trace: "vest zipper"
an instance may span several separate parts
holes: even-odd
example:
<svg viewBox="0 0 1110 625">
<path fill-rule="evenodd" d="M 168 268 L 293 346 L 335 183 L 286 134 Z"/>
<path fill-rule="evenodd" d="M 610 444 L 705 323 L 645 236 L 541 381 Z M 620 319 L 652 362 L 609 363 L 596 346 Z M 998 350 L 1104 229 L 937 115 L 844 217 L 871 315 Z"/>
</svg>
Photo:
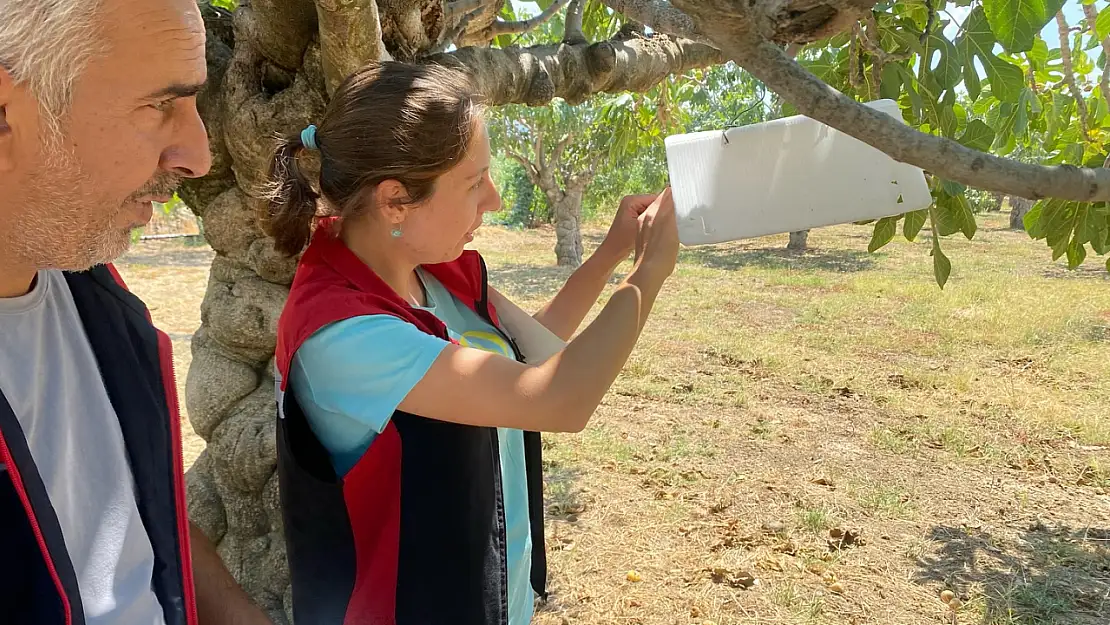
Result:
<svg viewBox="0 0 1110 625">
<path fill-rule="evenodd" d="M 196 603 L 194 573 L 192 566 L 190 535 L 190 525 L 186 507 L 180 409 L 178 401 L 176 375 L 172 353 L 172 343 L 167 334 L 157 329 L 159 358 L 167 404 L 170 412 L 174 467 L 173 476 L 175 495 L 179 545 L 181 552 L 182 581 L 184 597 L 187 611 L 186 618 L 187 625 L 199 625 Z"/>
</svg>

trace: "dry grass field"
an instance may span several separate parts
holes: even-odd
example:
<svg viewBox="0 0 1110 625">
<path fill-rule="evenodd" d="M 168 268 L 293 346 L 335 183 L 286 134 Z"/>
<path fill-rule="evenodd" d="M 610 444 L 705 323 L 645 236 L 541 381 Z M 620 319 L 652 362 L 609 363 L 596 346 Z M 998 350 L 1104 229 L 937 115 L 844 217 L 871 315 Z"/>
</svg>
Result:
<svg viewBox="0 0 1110 625">
<path fill-rule="evenodd" d="M 814 231 L 807 254 L 787 254 L 781 237 L 683 251 L 678 270 L 666 289 L 630 362 L 585 433 L 546 437 L 548 538 L 552 597 L 537 609 L 537 624 L 919 624 L 1110 624 L 1110 280 L 1099 262 L 1072 273 L 1048 260 L 1048 249 L 1006 229 L 1004 215 L 986 217 L 976 241 L 945 240 L 955 270 L 944 292 L 932 282 L 928 237 L 912 245 L 900 238 L 877 254 L 867 255 L 868 228 L 846 227 Z M 141 243 L 119 267 L 174 340 L 182 385 L 212 251 L 161 240 Z M 484 228 L 474 245 L 489 259 L 493 283 L 527 308 L 535 308 L 554 293 L 568 274 L 552 266 L 552 231 L 517 231 Z M 204 446 L 191 437 L 187 461 Z M 938 598 L 947 589 L 958 599 L 949 605 Z"/>
</svg>

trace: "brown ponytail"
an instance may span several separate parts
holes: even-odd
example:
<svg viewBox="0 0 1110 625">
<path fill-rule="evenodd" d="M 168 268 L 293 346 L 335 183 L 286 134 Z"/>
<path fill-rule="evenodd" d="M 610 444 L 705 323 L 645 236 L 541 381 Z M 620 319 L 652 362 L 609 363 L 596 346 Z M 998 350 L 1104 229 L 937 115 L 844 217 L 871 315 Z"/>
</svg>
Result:
<svg viewBox="0 0 1110 625">
<path fill-rule="evenodd" d="M 300 135 L 287 137 L 274 153 L 269 172 L 269 200 L 267 214 L 262 216 L 263 229 L 276 239 L 276 249 L 291 256 L 302 251 L 310 236 L 318 198 L 325 199 L 327 210 L 345 220 L 363 212 L 369 203 L 370 192 L 385 180 L 397 180 L 407 191 L 406 203 L 418 204 L 433 194 L 436 180 L 463 159 L 482 114 L 472 80 L 464 70 L 436 65 L 419 65 L 391 61 L 371 64 L 350 75 L 337 89 L 315 133 L 320 163 L 319 195 L 313 189 L 298 159 L 307 156 Z"/>
<path fill-rule="evenodd" d="M 275 247 L 279 252 L 291 256 L 298 254 L 308 242 L 313 221 L 316 215 L 318 194 L 314 191 L 298 160 L 298 156 L 305 148 L 299 134 L 285 140 L 277 149 L 271 161 L 268 176 L 270 182 L 269 199 L 267 211 L 262 220 L 263 229 L 275 239 Z"/>
</svg>

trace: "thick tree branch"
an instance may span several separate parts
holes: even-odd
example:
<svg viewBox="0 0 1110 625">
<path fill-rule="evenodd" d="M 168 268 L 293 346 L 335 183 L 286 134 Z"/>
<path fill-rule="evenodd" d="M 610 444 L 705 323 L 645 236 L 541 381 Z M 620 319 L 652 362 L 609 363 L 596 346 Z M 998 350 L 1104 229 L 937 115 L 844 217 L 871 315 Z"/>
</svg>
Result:
<svg viewBox="0 0 1110 625">
<path fill-rule="evenodd" d="M 724 58 L 718 50 L 695 42 L 662 35 L 638 37 L 625 41 L 609 41 L 586 45 L 552 45 L 527 48 L 496 49 L 485 47 L 470 47 L 431 57 L 431 61 L 460 67 L 471 72 L 488 104 L 493 106 L 511 103 L 542 105 L 559 96 L 574 105 L 599 92 L 647 91 L 671 75 L 724 62 Z"/>
<path fill-rule="evenodd" d="M 444 31 L 438 43 L 426 53 L 429 55 L 443 53 L 463 35 L 471 22 L 482 11 L 481 6 L 470 13 L 462 16 L 456 25 Z"/>
<path fill-rule="evenodd" d="M 316 0 L 317 11 L 320 27 L 320 48 L 327 92 L 330 96 L 344 79 L 369 62 L 391 59 L 382 39 L 382 32 L 376 0 Z"/>
<path fill-rule="evenodd" d="M 453 0 L 446 3 L 445 17 L 447 18 L 448 22 L 461 19 L 464 16 L 469 15 L 475 11 L 482 8 L 485 4 L 483 0 Z"/>
<path fill-rule="evenodd" d="M 1101 42 L 1104 55 L 1104 62 L 1099 83 L 1101 92 L 1107 105 L 1110 106 L 1110 70 L 1110 41 L 1110 37 L 1105 37 Z M 1088 27 L 1093 36 L 1097 36 L 1095 26 L 1098 12 L 1093 4 L 1084 4 L 1083 9 L 1088 23 Z"/>
<path fill-rule="evenodd" d="M 650 27 L 653 31 L 707 44 L 712 45 L 710 40 L 697 31 L 693 21 L 689 16 L 676 8 L 665 0 L 601 0 L 604 4 L 619 14 L 628 19 Z"/>
<path fill-rule="evenodd" d="M 561 162 L 563 153 L 569 146 L 575 137 L 571 132 L 562 137 L 556 145 L 552 153 L 550 160 L 553 162 L 557 163 Z"/>
<path fill-rule="evenodd" d="M 584 10 L 587 0 L 571 0 L 566 13 L 563 42 L 572 45 L 584 44 L 588 42 L 583 30 L 583 24 Z"/>
<path fill-rule="evenodd" d="M 503 153 L 518 162 L 522 167 L 532 183 L 538 185 L 539 178 L 538 169 L 534 163 L 519 153 L 509 149 L 504 149 Z"/>
<path fill-rule="evenodd" d="M 545 153 L 543 148 L 544 138 L 544 132 L 536 132 L 533 148 L 536 160 L 537 170 L 541 173 L 548 168 L 548 165 Z"/>
<path fill-rule="evenodd" d="M 546 9 L 536 16 L 527 19 L 515 21 L 495 21 L 486 31 L 486 36 L 491 40 L 498 36 L 506 34 L 520 34 L 528 32 L 542 25 L 554 17 L 568 4 L 569 0 L 556 0 Z"/>
<path fill-rule="evenodd" d="M 805 115 L 846 133 L 884 152 L 899 161 L 912 164 L 943 178 L 987 190 L 1036 199 L 1051 197 L 1079 201 L 1110 201 L 1110 169 L 1093 169 L 1070 166 L 1041 166 L 1017 162 L 976 151 L 951 140 L 921 133 L 894 118 L 858 103 L 832 88 L 800 66 L 779 47 L 764 38 L 753 29 L 751 17 L 742 12 L 746 3 L 735 4 L 727 0 L 676 0 L 676 4 L 691 14 L 700 30 L 714 39 L 728 56 Z"/>
<path fill-rule="evenodd" d="M 1075 77 L 1070 46 L 1070 29 L 1062 10 L 1056 14 L 1060 45 L 1060 50 L 1064 79 L 1077 105 L 1077 114 L 1084 141 L 1090 140 L 1090 121 L 1089 112 L 1083 94 L 1079 88 Z"/>
<path fill-rule="evenodd" d="M 316 30 L 316 17 L 312 0 L 253 0 L 250 6 L 258 17 L 254 42 L 264 57 L 279 66 L 288 70 L 295 70 L 300 66 L 304 53 Z"/>
</svg>

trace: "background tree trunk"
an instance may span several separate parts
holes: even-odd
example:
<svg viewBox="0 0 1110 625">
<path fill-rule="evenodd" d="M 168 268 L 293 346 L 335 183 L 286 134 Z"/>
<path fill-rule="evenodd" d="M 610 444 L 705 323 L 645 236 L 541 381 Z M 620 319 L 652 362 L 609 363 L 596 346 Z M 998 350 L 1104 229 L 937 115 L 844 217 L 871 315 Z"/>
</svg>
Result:
<svg viewBox="0 0 1110 625">
<path fill-rule="evenodd" d="M 801 252 L 807 249 L 809 229 L 790 233 L 787 249 L 791 251 Z"/>
<path fill-rule="evenodd" d="M 572 186 L 568 185 L 568 189 L 562 193 L 562 197 L 553 207 L 554 216 L 557 239 L 555 250 L 558 266 L 577 268 L 583 263 L 583 248 L 580 227 L 581 214 L 584 192 L 584 188 L 576 184 Z"/>
<path fill-rule="evenodd" d="M 1009 201 L 1011 208 L 1009 221 L 1010 229 L 1025 231 L 1024 218 L 1035 202 L 1031 200 L 1015 196 L 1010 196 Z"/>
</svg>

